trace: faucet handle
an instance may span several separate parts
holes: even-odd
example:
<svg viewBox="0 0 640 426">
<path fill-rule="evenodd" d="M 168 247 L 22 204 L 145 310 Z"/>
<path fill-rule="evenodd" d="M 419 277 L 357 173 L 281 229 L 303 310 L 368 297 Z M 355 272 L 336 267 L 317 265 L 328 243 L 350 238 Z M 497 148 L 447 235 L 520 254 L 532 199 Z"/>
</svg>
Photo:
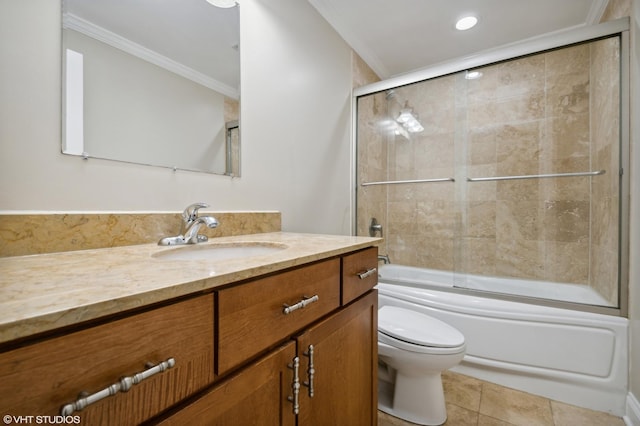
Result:
<svg viewBox="0 0 640 426">
<path fill-rule="evenodd" d="M 210 204 L 200 202 L 199 203 L 195 203 L 190 205 L 183 211 L 182 216 L 185 222 L 190 222 L 196 219 L 198 215 L 198 210 L 201 208 L 208 208 Z"/>
</svg>

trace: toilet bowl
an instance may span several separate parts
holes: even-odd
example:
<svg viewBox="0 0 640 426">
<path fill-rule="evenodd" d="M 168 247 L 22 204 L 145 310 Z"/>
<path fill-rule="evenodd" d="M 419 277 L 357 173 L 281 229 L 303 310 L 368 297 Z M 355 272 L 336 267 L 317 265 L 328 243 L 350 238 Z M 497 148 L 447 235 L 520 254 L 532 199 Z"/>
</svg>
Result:
<svg viewBox="0 0 640 426">
<path fill-rule="evenodd" d="M 393 416 L 415 423 L 425 425 L 442 425 L 447 419 L 441 373 L 461 362 L 465 353 L 465 337 L 455 328 L 437 319 L 408 309 L 391 306 L 382 306 L 378 312 L 379 399 L 379 409 Z"/>
</svg>

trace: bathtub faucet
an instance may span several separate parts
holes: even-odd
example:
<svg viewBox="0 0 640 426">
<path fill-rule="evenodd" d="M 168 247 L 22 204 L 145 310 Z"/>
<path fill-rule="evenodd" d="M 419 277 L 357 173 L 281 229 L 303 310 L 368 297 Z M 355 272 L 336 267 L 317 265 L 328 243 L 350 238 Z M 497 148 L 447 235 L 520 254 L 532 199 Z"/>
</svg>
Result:
<svg viewBox="0 0 640 426">
<path fill-rule="evenodd" d="M 371 221 L 369 229 L 369 233 L 371 237 L 375 237 L 376 232 L 380 232 L 380 237 L 383 237 L 383 229 L 382 225 L 378 222 L 376 218 L 372 218 Z"/>
<path fill-rule="evenodd" d="M 378 255 L 378 261 L 382 261 L 385 264 L 391 264 L 390 259 L 388 255 Z"/>
</svg>

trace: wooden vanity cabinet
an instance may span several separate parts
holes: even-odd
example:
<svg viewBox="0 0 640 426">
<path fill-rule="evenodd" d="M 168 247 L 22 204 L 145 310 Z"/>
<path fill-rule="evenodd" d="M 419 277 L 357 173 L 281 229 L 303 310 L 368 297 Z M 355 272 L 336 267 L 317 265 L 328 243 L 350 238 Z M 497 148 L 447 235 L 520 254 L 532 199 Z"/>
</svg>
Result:
<svg viewBox="0 0 640 426">
<path fill-rule="evenodd" d="M 0 353 L 0 413 L 13 416 L 60 416 L 62 407 L 118 383 L 123 376 L 130 378 L 160 363 L 175 360 L 175 365 L 140 381 L 125 392 L 118 391 L 71 414 L 83 425 L 110 425 L 165 424 L 169 425 L 346 426 L 369 426 L 377 424 L 377 291 L 373 289 L 378 275 L 369 271 L 377 265 L 377 251 L 375 247 L 308 264 L 163 305 L 28 344 L 5 346 Z"/>
<path fill-rule="evenodd" d="M 36 416 L 59 416 L 63 406 L 76 401 L 80 393 L 93 394 L 118 382 L 121 377 L 130 377 L 151 367 L 148 363 L 155 365 L 173 358 L 175 365 L 135 384 L 126 392 L 118 392 L 71 414 L 83 425 L 136 425 L 154 416 L 199 390 L 203 389 L 213 381 L 213 334 L 214 316 L 213 295 L 209 294 L 178 302 L 127 317 L 0 353 L 0 411 L 3 415 L 20 416 Z"/>
<path fill-rule="evenodd" d="M 377 291 L 371 289 L 377 282 L 377 273 L 373 278 L 365 277 L 368 284 L 363 285 L 357 275 L 377 266 L 377 248 L 357 252 L 355 257 L 345 256 L 324 261 L 219 291 L 217 304 L 219 331 L 217 354 L 222 371 L 229 366 L 236 366 L 249 359 L 229 377 L 224 378 L 203 395 L 161 421 L 161 425 L 206 425 L 215 426 L 248 424 L 262 426 L 295 425 L 369 426 L 377 424 Z M 282 306 L 298 299 L 303 295 L 309 297 L 318 294 L 319 300 L 285 315 Z M 355 274 L 358 288 L 352 289 L 349 302 L 341 306 L 338 301 L 350 277 Z M 223 328 L 235 325 L 236 333 L 247 339 L 242 343 L 225 335 Z M 251 361 L 248 355 L 281 343 L 256 361 Z M 246 292 L 252 286 L 260 293 Z"/>
</svg>

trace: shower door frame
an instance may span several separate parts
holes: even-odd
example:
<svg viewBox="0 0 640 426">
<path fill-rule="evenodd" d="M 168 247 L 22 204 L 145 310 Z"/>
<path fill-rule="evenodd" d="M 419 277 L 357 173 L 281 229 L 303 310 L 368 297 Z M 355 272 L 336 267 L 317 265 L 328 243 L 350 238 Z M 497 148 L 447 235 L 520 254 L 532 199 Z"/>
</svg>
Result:
<svg viewBox="0 0 640 426">
<path fill-rule="evenodd" d="M 619 226 L 618 295 L 619 307 L 599 306 L 537 298 L 528 298 L 508 294 L 490 293 L 469 289 L 454 288 L 447 290 L 458 293 L 477 294 L 486 297 L 537 304 L 542 305 L 619 316 L 628 317 L 629 242 L 629 222 L 630 130 L 630 45 L 629 40 L 630 18 L 626 17 L 596 25 L 581 27 L 539 36 L 498 48 L 486 50 L 470 56 L 441 63 L 354 89 L 352 93 L 352 169 L 351 178 L 352 198 L 352 220 L 351 227 L 353 236 L 357 231 L 357 192 L 358 188 L 357 163 L 357 140 L 358 98 L 403 86 L 496 63 L 546 51 L 614 36 L 620 36 L 620 153 L 619 166 L 620 185 Z"/>
</svg>

